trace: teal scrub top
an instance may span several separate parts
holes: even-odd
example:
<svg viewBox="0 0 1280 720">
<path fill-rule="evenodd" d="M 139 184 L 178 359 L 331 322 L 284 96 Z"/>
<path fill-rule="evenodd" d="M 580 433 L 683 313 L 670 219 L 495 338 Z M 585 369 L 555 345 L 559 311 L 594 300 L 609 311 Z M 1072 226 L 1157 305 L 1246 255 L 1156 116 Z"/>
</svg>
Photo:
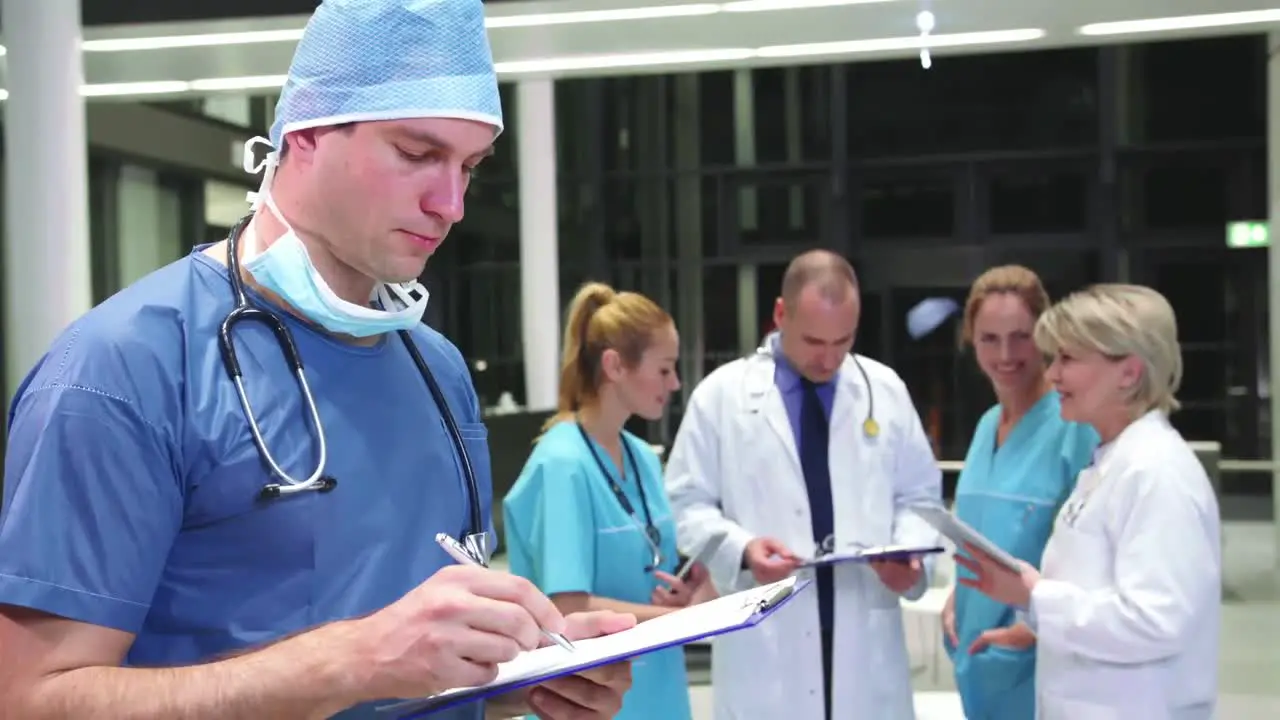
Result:
<svg viewBox="0 0 1280 720">
<path fill-rule="evenodd" d="M 1041 398 L 1014 427 L 1003 444 L 997 447 L 1000 406 L 991 407 L 981 418 L 968 451 L 957 487 L 955 507 L 956 515 L 1011 554 L 1038 567 L 1057 514 L 1074 487 L 1077 475 L 1089 464 L 1100 439 L 1091 427 L 1061 419 L 1059 395 L 1051 391 Z M 956 649 L 944 639 L 954 664 L 957 686 L 969 720 L 1032 720 L 1035 716 L 1035 648 L 1019 651 L 991 646 L 971 656 L 967 648 L 986 630 L 1015 624 L 1015 609 L 991 599 L 974 590 L 957 584 L 955 591 L 956 629 L 960 647 Z"/>
<path fill-rule="evenodd" d="M 660 460 L 647 443 L 630 433 L 622 433 L 637 468 L 627 467 L 623 476 L 603 446 L 589 439 L 600 461 L 599 465 L 575 423 L 569 421 L 554 425 L 540 438 L 516 482 L 503 501 L 505 543 L 511 572 L 531 580 L 545 595 L 579 592 L 634 603 L 649 605 L 653 590 L 661 585 L 653 573 L 645 570 L 653 561 L 653 552 L 645 534 L 645 513 L 636 479 L 638 473 L 652 521 L 661 536 L 662 570 L 674 574 L 677 564 L 675 525 L 663 485 Z M 691 720 L 692 714 L 683 648 L 676 647 L 645 655 L 632 661 L 632 687 L 627 693 L 618 720 Z M 600 463 L 618 480 L 637 517 L 633 519 L 624 509 L 600 470 Z"/>
</svg>

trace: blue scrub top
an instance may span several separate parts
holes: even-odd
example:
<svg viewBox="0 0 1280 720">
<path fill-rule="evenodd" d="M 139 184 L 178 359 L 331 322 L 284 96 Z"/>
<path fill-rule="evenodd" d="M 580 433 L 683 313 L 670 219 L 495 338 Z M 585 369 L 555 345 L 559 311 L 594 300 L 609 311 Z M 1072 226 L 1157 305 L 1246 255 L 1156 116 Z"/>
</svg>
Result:
<svg viewBox="0 0 1280 720">
<path fill-rule="evenodd" d="M 621 486 L 638 517 L 638 523 L 622 508 L 574 421 L 557 423 L 540 438 L 519 477 L 503 501 L 505 542 L 512 572 L 530 580 L 548 596 L 560 593 L 581 593 L 647 605 L 654 589 L 662 585 L 653 574 L 643 570 L 653 561 L 651 547 L 644 535 L 645 516 L 633 469 L 628 467 Z M 692 717 L 683 648 L 676 647 L 641 656 L 632 662 L 632 687 L 626 695 L 618 720 L 687 720 Z M 673 574 L 678 564 L 674 520 L 665 494 L 659 458 L 645 442 L 625 431 L 622 436 L 636 461 L 652 521 L 660 533 L 663 561 L 660 569 Z M 617 479 L 619 470 L 604 447 L 590 440 L 602 464 Z"/>
<path fill-rule="evenodd" d="M 956 490 L 955 513 L 962 519 L 1011 554 L 1038 567 L 1057 514 L 1074 487 L 1078 473 L 1087 466 L 1098 443 L 1097 433 L 1089 426 L 1062 420 L 1059 395 L 1051 391 L 1041 398 L 1014 427 L 1003 444 L 997 447 L 1000 406 L 991 407 L 981 418 L 968 451 Z M 946 645 L 954 663 L 958 688 L 969 720 L 1030 720 L 1035 717 L 1034 672 L 1035 647 L 1021 651 L 990 646 L 974 656 L 967 649 L 985 630 L 1013 625 L 1016 611 L 960 584 L 955 589 L 955 609 L 959 649 Z"/>
<path fill-rule="evenodd" d="M 437 532 L 461 533 L 468 523 L 468 494 L 460 463 L 435 402 L 401 340 L 392 334 L 370 348 L 344 344 L 281 312 L 293 334 L 327 435 L 327 472 L 339 482 L 327 495 L 311 492 L 261 505 L 255 496 L 271 479 L 256 449 L 232 383 L 224 370 L 216 341 L 219 325 L 234 306 L 226 268 L 197 250 L 142 279 L 85 314 L 62 333 L 19 388 L 11 408 L 0 531 L 0 602 L 136 634 L 125 664 L 150 667 L 197 664 L 274 641 L 323 623 L 368 614 L 398 599 L 452 561 L 432 540 Z M 243 323 L 233 331 L 245 385 L 268 449 L 291 476 L 305 479 L 316 466 L 317 444 L 299 388 L 270 330 L 260 323 Z M 467 367 L 454 345 L 423 324 L 411 332 L 426 363 L 433 369 L 461 431 L 479 485 L 482 518 L 490 518 L 491 484 L 487 436 Z M 434 717 L 476 720 L 484 708 L 473 705 Z M 367 705 L 341 717 L 374 717 Z"/>
</svg>

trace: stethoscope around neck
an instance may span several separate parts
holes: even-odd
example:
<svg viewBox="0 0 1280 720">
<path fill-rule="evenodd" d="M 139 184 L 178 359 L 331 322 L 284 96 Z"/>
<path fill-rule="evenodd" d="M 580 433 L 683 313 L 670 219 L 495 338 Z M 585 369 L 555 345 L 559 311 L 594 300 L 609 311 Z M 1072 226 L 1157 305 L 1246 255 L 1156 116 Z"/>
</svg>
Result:
<svg viewBox="0 0 1280 720">
<path fill-rule="evenodd" d="M 866 415 L 861 425 L 864 436 L 868 439 L 876 439 L 880 433 L 880 427 L 874 416 L 874 392 L 867 371 L 856 355 L 851 352 L 849 355 L 861 375 L 867 390 L 867 398 L 868 406 Z M 765 358 L 772 362 L 778 362 L 768 340 L 749 357 L 758 358 Z"/>
<path fill-rule="evenodd" d="M 625 479 L 626 466 L 630 465 L 636 484 L 645 518 L 642 524 L 633 505 L 627 497 L 624 490 L 607 467 L 597 452 L 590 436 L 580 421 L 574 420 L 584 444 L 592 456 L 598 469 L 608 484 L 612 493 L 622 509 L 643 534 L 651 553 L 651 562 L 644 568 L 644 572 L 652 572 L 660 568 L 664 560 L 664 554 L 661 547 L 661 533 L 654 523 L 645 493 L 643 479 L 631 447 L 624 436 L 620 436 L 620 442 L 623 449 L 624 461 L 618 469 Z"/>
<path fill-rule="evenodd" d="M 218 344 L 224 368 L 233 383 L 257 450 L 275 480 L 263 486 L 258 495 L 260 500 L 271 500 L 307 492 L 329 493 L 337 487 L 337 480 L 325 474 L 327 463 L 327 442 L 319 412 L 304 371 L 304 366 L 291 331 L 277 314 L 253 305 L 245 289 L 239 259 L 239 240 L 252 218 L 251 214 L 237 222 L 227 236 L 227 259 L 229 280 L 236 305 L 224 319 L 218 332 Z M 246 393 L 232 335 L 236 325 L 243 322 L 256 322 L 266 326 L 273 334 L 281 352 L 294 375 L 305 403 L 306 413 L 315 433 L 318 459 L 315 469 L 304 481 L 293 478 L 279 465 L 268 449 Z M 477 479 L 458 426 L 443 392 L 408 331 L 399 329 L 398 334 L 427 386 L 440 412 L 460 461 L 466 483 L 469 511 L 469 527 L 462 537 L 470 550 L 479 557 L 488 558 L 487 536 L 481 510 Z"/>
</svg>

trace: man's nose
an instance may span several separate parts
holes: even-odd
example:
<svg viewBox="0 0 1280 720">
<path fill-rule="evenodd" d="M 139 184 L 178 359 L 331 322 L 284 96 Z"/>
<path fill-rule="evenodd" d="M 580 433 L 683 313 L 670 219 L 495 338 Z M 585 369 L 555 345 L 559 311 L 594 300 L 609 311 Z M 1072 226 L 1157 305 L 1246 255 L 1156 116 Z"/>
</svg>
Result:
<svg viewBox="0 0 1280 720">
<path fill-rule="evenodd" d="M 423 195 L 420 202 L 420 207 L 423 212 L 438 216 L 447 223 L 452 225 L 462 221 L 464 214 L 464 202 L 467 185 L 467 180 L 465 176 L 448 173 L 446 177 L 439 178 Z"/>
</svg>

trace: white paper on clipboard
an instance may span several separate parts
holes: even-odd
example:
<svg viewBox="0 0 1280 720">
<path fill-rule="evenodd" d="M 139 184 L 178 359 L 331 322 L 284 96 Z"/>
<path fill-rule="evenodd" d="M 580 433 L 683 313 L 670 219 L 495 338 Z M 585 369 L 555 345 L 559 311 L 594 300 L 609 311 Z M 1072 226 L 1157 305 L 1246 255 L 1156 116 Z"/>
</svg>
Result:
<svg viewBox="0 0 1280 720">
<path fill-rule="evenodd" d="M 934 506 L 910 506 L 909 510 L 914 513 L 956 544 L 958 550 L 963 551 L 964 544 L 968 543 L 986 552 L 998 563 L 1015 572 L 1021 573 L 1021 565 L 1018 560 L 973 528 L 942 507 Z"/>
<path fill-rule="evenodd" d="M 612 635 L 573 641 L 575 649 L 570 652 L 554 644 L 521 654 L 513 660 L 499 666 L 497 678 L 486 686 L 458 688 L 429 697 L 395 702 L 378 708 L 378 713 L 401 719 L 415 718 L 461 704 L 532 685 L 587 669 L 751 627 L 763 621 L 811 584 L 811 580 L 800 580 L 793 576 L 772 584 L 751 589 L 687 607 L 645 622 L 625 631 Z"/>
</svg>

